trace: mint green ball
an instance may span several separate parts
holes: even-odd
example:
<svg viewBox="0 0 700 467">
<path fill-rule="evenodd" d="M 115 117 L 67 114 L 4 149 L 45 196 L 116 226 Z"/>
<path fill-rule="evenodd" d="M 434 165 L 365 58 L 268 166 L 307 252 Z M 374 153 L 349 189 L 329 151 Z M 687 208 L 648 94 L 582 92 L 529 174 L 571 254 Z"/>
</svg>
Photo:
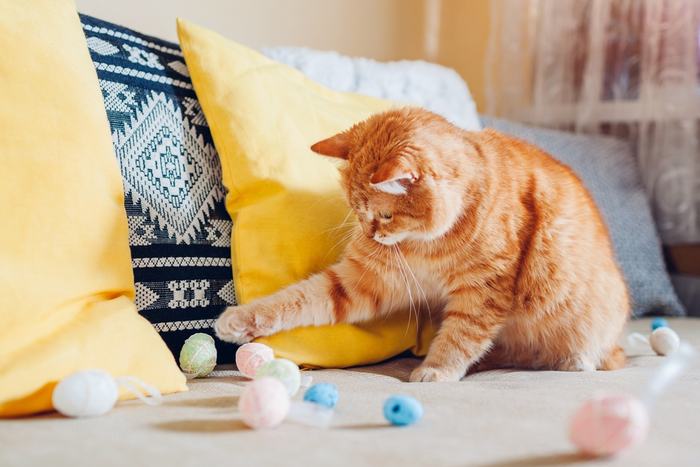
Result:
<svg viewBox="0 0 700 467">
<path fill-rule="evenodd" d="M 181 368 L 188 378 L 194 378 L 206 376 L 212 372 L 216 365 L 217 353 L 213 337 L 204 333 L 196 333 L 187 338 L 180 351 L 179 362 Z"/>
<path fill-rule="evenodd" d="M 274 359 L 265 363 L 258 367 L 255 376 L 255 380 L 265 377 L 272 377 L 282 382 L 290 396 L 294 396 L 299 389 L 301 382 L 301 377 L 299 367 L 289 360 L 279 358 L 281 359 Z"/>
</svg>

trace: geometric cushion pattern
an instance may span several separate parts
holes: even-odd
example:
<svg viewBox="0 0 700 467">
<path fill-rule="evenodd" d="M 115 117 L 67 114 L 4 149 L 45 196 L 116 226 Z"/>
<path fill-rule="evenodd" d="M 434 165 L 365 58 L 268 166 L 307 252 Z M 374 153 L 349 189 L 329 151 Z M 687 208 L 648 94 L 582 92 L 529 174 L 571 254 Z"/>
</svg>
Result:
<svg viewBox="0 0 700 467">
<path fill-rule="evenodd" d="M 110 125 L 114 149 L 120 165 L 125 194 L 125 206 L 128 218 L 129 238 L 136 289 L 135 301 L 139 312 L 151 322 L 174 353 L 178 354 L 183 341 L 194 332 L 212 333 L 211 326 L 225 306 L 236 304 L 230 257 L 231 220 L 225 209 L 220 162 L 206 121 L 194 91 L 178 45 L 155 38 L 85 15 L 80 15 L 87 43 L 98 77 Z M 232 358 L 232 352 L 220 353 Z"/>
</svg>

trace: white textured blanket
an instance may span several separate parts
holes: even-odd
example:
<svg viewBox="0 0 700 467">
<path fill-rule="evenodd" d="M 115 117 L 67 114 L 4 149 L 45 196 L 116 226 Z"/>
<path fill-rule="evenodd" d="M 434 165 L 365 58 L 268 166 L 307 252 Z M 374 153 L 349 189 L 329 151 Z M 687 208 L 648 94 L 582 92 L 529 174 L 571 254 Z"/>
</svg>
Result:
<svg viewBox="0 0 700 467">
<path fill-rule="evenodd" d="M 378 62 L 370 59 L 346 57 L 335 52 L 327 52 L 295 47 L 265 48 L 263 53 L 274 60 L 296 68 L 312 79 L 334 90 L 358 93 L 424 107 L 443 116 L 460 127 L 470 130 L 478 130 L 482 128 L 476 111 L 476 107 L 466 84 L 454 70 L 438 65 L 421 61 Z"/>
</svg>

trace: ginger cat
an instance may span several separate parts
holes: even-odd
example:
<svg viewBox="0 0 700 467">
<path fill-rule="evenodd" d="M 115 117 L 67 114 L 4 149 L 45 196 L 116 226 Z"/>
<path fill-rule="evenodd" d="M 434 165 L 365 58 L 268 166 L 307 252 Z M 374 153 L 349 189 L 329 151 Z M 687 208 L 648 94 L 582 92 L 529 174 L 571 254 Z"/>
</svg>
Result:
<svg viewBox="0 0 700 467">
<path fill-rule="evenodd" d="M 621 368 L 626 358 L 616 342 L 631 311 L 627 288 L 614 257 L 607 229 L 591 196 L 572 170 L 536 147 L 492 130 L 466 132 L 424 109 L 404 108 L 375 115 L 346 131 L 313 145 L 312 151 L 348 161 L 341 177 L 349 202 L 360 223 L 355 236 L 348 245 L 341 261 L 320 273 L 265 298 L 225 310 L 216 323 L 216 332 L 222 340 L 241 343 L 293 327 L 369 320 L 393 312 L 415 313 L 419 302 L 442 322 L 423 362 L 410 374 L 410 381 L 457 381 L 470 370 L 510 367 L 572 371 Z"/>
</svg>

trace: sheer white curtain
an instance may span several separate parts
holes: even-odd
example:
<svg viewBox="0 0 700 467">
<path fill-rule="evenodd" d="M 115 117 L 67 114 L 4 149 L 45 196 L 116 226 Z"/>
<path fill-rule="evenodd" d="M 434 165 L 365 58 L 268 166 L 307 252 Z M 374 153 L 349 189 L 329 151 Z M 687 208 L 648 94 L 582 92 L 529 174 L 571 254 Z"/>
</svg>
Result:
<svg viewBox="0 0 700 467">
<path fill-rule="evenodd" d="M 487 113 L 536 124 L 579 131 L 611 134 L 629 139 L 635 150 L 661 235 L 667 244 L 700 243 L 700 0 L 491 0 L 491 30 L 487 68 Z"/>
</svg>

